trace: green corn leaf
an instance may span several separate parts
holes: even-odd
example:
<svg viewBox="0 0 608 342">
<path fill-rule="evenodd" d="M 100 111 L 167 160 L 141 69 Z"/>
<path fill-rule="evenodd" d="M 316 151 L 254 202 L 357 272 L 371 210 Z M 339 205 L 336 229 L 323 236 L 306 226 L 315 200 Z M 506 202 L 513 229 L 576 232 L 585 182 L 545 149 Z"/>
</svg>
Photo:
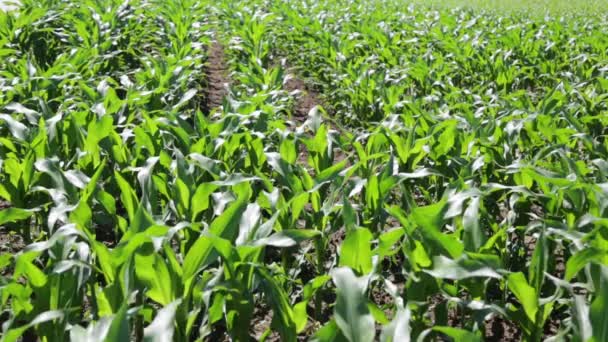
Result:
<svg viewBox="0 0 608 342">
<path fill-rule="evenodd" d="M 583 341 L 587 341 L 591 338 L 593 330 L 591 326 L 591 322 L 589 318 L 589 306 L 585 299 L 583 295 L 575 295 L 574 298 L 573 314 L 575 335 L 574 336 L 579 338 Z"/>
<path fill-rule="evenodd" d="M 86 329 L 78 325 L 74 326 L 70 329 L 70 341 L 81 341 L 100 342 L 104 341 L 104 339 L 108 332 L 112 321 L 111 317 L 102 317 L 99 321 L 90 323 Z"/>
<path fill-rule="evenodd" d="M 405 229 L 401 228 L 395 228 L 381 234 L 379 238 L 378 247 L 374 250 L 374 254 L 377 254 L 381 259 L 387 256 L 392 255 L 398 253 L 398 248 L 395 248 L 398 243 L 403 237 L 405 234 Z"/>
<path fill-rule="evenodd" d="M 237 245 L 241 245 L 248 241 L 252 239 L 261 217 L 261 210 L 260 206 L 256 203 L 249 203 L 247 207 L 242 216 L 239 225 L 239 231 L 238 236 L 235 242 Z"/>
<path fill-rule="evenodd" d="M 323 170 L 319 173 L 315 179 L 316 185 L 321 184 L 334 179 L 336 177 L 343 171 L 346 166 L 349 160 L 345 159 Z"/>
<path fill-rule="evenodd" d="M 535 289 L 529 285 L 523 273 L 517 272 L 509 275 L 508 280 L 508 287 L 522 305 L 527 317 L 532 323 L 536 322 L 536 314 L 539 309 L 538 298 L 537 293 Z"/>
<path fill-rule="evenodd" d="M 174 321 L 178 307 L 181 303 L 181 299 L 177 299 L 159 310 L 156 316 L 149 326 L 144 329 L 144 342 L 157 342 L 172 341 L 173 339 L 175 325 Z"/>
<path fill-rule="evenodd" d="M 374 303 L 370 302 L 368 302 L 368 308 L 375 321 L 380 324 L 385 325 L 389 323 L 389 321 L 386 315 L 383 310 Z"/>
<path fill-rule="evenodd" d="M 411 310 L 407 306 L 404 308 L 399 308 L 396 313 L 392 321 L 387 325 L 386 325 L 382 331 L 381 340 L 383 342 L 396 342 L 400 341 L 407 342 L 411 341 L 411 329 L 410 325 L 411 317 Z"/>
<path fill-rule="evenodd" d="M 335 320 L 331 320 L 317 331 L 311 340 L 313 342 L 340 342 L 349 341 L 341 332 Z"/>
<path fill-rule="evenodd" d="M 321 235 L 321 232 L 315 230 L 301 229 L 288 229 L 277 232 L 266 238 L 260 239 L 254 242 L 254 246 L 262 246 L 287 247 L 291 247 L 297 245 L 297 244 L 306 240 L 309 240 Z"/>
<path fill-rule="evenodd" d="M 347 231 L 348 232 L 352 230 L 356 229 L 358 223 L 357 220 L 357 215 L 347 197 L 346 196 L 343 198 L 342 215 L 344 222 L 345 227 Z"/>
<path fill-rule="evenodd" d="M 480 217 L 479 213 L 480 201 L 480 197 L 473 197 L 463 215 L 464 238 L 463 238 L 466 250 L 476 252 L 482 247 L 486 240 L 485 235 L 480 225 Z"/>
<path fill-rule="evenodd" d="M 108 330 L 107 336 L 105 337 L 104 341 L 108 342 L 115 341 L 126 341 L 130 339 L 130 332 L 129 323 L 127 315 L 128 305 L 126 301 L 121 305 L 119 310 L 112 318 L 112 322 Z"/>
<path fill-rule="evenodd" d="M 30 210 L 10 207 L 5 209 L 0 210 L 0 225 L 3 225 L 7 223 L 19 221 L 29 219 L 34 213 L 34 211 Z"/>
<path fill-rule="evenodd" d="M 15 269 L 13 277 L 17 278 L 20 276 L 24 276 L 28 279 L 32 286 L 40 288 L 46 285 L 48 280 L 48 276 L 39 268 L 33 263 L 34 259 L 40 254 L 36 252 L 28 252 L 18 256 L 16 259 Z"/>
<path fill-rule="evenodd" d="M 145 208 L 142 202 L 141 204 L 140 202 L 129 227 L 129 233 L 134 234 L 139 233 L 144 231 L 155 224 L 154 220 L 152 218 Z"/>
<path fill-rule="evenodd" d="M 565 280 L 569 281 L 573 279 L 578 273 L 581 270 L 592 262 L 608 265 L 608 254 L 604 251 L 597 248 L 592 247 L 588 247 L 576 253 L 570 257 L 566 263 Z"/>
<path fill-rule="evenodd" d="M 483 263 L 477 261 L 466 257 L 462 257 L 457 260 L 453 260 L 442 256 L 437 256 L 433 258 L 433 269 L 424 271 L 437 278 L 459 280 L 474 277 L 492 278 L 499 279 L 501 278 L 500 274 L 496 272 L 493 268 L 487 266 Z"/>
<path fill-rule="evenodd" d="M 365 194 L 366 204 L 369 205 L 371 210 L 374 211 L 378 209 L 380 197 L 378 178 L 375 174 L 372 174 L 368 180 L 367 184 L 365 187 Z"/>
<path fill-rule="evenodd" d="M 371 232 L 363 227 L 349 232 L 340 247 L 340 251 L 339 266 L 348 266 L 360 274 L 364 275 L 369 273 L 373 269 L 372 260 L 371 243 L 373 236 Z"/>
<path fill-rule="evenodd" d="M 2 337 L 2 341 L 11 342 L 16 342 L 20 340 L 20 338 L 29 328 L 34 327 L 40 324 L 52 321 L 59 320 L 63 318 L 65 314 L 63 311 L 56 310 L 54 311 L 46 311 L 37 315 L 36 317 L 25 325 L 18 328 L 11 329 L 6 332 Z"/>
<path fill-rule="evenodd" d="M 334 312 L 337 325 L 348 341 L 353 342 L 360 342 L 373 341 L 375 336 L 374 319 L 369 310 L 365 294 L 368 286 L 368 277 L 363 277 L 357 278 L 351 269 L 344 267 L 332 269 L 331 275 L 333 280 L 336 285 L 337 297 Z"/>
<path fill-rule="evenodd" d="M 191 208 L 192 220 L 199 214 L 209 208 L 211 194 L 218 188 L 218 186 L 210 183 L 203 183 L 198 186 L 193 195 L 192 198 Z"/>
<path fill-rule="evenodd" d="M 120 189 L 121 193 L 120 198 L 123 205 L 127 212 L 129 219 L 133 221 L 138 203 L 134 191 L 127 181 L 123 178 L 121 174 L 115 171 L 114 173 L 114 177 Z"/>
<path fill-rule="evenodd" d="M 441 333 L 451 338 L 455 342 L 479 342 L 483 341 L 481 337 L 474 333 L 463 329 L 451 327 L 444 326 L 442 327 L 433 327 L 433 330 Z"/>
<path fill-rule="evenodd" d="M 281 142 L 280 149 L 280 155 L 283 160 L 290 164 L 294 164 L 296 162 L 297 158 L 297 153 L 296 144 L 294 140 L 288 139 L 286 139 Z"/>
<path fill-rule="evenodd" d="M 175 182 L 175 196 L 178 207 L 182 213 L 186 213 L 190 210 L 191 202 L 191 194 L 189 189 L 187 185 L 182 180 L 178 178 Z"/>
<path fill-rule="evenodd" d="M 27 137 L 29 133 L 29 130 L 27 126 L 16 120 L 8 114 L 0 114 L 0 120 L 4 121 L 8 127 L 12 135 L 17 139 L 23 141 L 27 140 Z"/>
<path fill-rule="evenodd" d="M 608 268 L 602 266 L 600 276 L 599 288 L 596 289 L 595 298 L 591 304 L 589 311 L 589 318 L 591 322 L 593 340 L 596 342 L 608 340 L 608 316 L 606 313 L 608 309 Z"/>
<path fill-rule="evenodd" d="M 217 236 L 230 241 L 234 241 L 238 233 L 238 229 L 241 217 L 247 206 L 247 201 L 249 197 L 249 192 L 243 192 L 224 212 L 210 224 L 209 231 L 212 235 Z M 202 236 L 195 242 L 186 255 L 183 264 L 183 280 L 187 281 L 197 273 L 203 267 L 209 262 L 212 256 L 213 245 L 208 237 Z"/>
<path fill-rule="evenodd" d="M 530 284 L 534 287 L 536 292 L 540 294 L 544 280 L 545 274 L 547 267 L 548 256 L 547 245 L 546 237 L 544 231 L 540 235 L 538 239 L 533 253 L 532 258 L 530 265 L 528 277 L 530 280 Z"/>
<path fill-rule="evenodd" d="M 273 326 L 279 331 L 282 341 L 296 341 L 296 324 L 294 320 L 294 313 L 288 299 L 287 295 L 277 282 L 265 269 L 259 267 L 255 270 L 261 277 L 263 279 L 262 284 L 266 297 L 269 301 L 274 313 L 273 318 Z"/>
<path fill-rule="evenodd" d="M 135 272 L 137 276 L 145 285 L 148 290 L 146 294 L 153 300 L 162 305 L 165 306 L 169 305 L 175 298 L 172 286 L 173 282 L 166 264 L 162 257 L 158 254 L 144 255 L 135 254 Z"/>
<path fill-rule="evenodd" d="M 414 208 L 412 211 L 412 218 L 417 225 L 421 228 L 425 230 L 430 229 L 436 231 L 440 231 L 444 221 L 443 216 L 444 212 L 446 208 L 446 200 L 427 206 Z"/>
</svg>

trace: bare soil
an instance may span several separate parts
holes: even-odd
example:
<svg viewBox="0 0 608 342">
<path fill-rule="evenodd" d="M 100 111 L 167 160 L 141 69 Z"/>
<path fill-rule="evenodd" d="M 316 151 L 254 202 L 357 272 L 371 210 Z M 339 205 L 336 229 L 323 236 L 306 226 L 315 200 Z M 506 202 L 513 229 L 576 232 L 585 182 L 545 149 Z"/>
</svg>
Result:
<svg viewBox="0 0 608 342">
<path fill-rule="evenodd" d="M 508 341 L 522 341 L 521 332 L 517 326 L 513 323 L 498 316 L 495 316 L 486 322 L 485 329 L 485 341 L 499 342 Z"/>
<path fill-rule="evenodd" d="M 24 239 L 18 234 L 9 230 L 6 226 L 0 226 L 0 254 L 10 253 L 11 254 L 15 254 L 22 250 L 26 247 Z M 12 206 L 9 202 L 0 200 L 0 210 L 6 209 Z"/>
<path fill-rule="evenodd" d="M 318 105 L 321 105 L 319 94 L 307 86 L 307 84 L 300 78 L 295 76 L 288 79 L 284 84 L 285 90 L 291 93 L 296 91 L 300 94 L 297 95 L 293 110 L 293 118 L 300 123 L 306 120 L 311 109 Z"/>
<path fill-rule="evenodd" d="M 25 243 L 23 239 L 20 235 L 13 232 L 8 231 L 5 227 L 0 226 L 0 253 L 2 254 L 6 253 L 15 254 L 22 250 L 26 247 Z"/>
<path fill-rule="evenodd" d="M 203 110 L 209 114 L 218 108 L 222 106 L 224 99 L 228 94 L 226 87 L 226 85 L 230 83 L 229 75 L 224 48 L 219 42 L 215 41 L 211 45 L 208 56 L 206 72 L 207 87 L 205 97 L 206 99 Z"/>
</svg>

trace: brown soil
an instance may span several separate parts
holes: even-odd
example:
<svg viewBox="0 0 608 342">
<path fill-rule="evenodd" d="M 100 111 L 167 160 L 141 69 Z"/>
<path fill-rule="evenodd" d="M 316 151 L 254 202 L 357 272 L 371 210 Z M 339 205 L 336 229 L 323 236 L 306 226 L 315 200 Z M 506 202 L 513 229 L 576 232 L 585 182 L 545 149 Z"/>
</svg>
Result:
<svg viewBox="0 0 608 342">
<path fill-rule="evenodd" d="M 385 315 L 388 320 L 392 320 L 394 315 L 393 311 L 394 301 L 393 297 L 384 289 L 383 284 L 380 284 L 380 286 L 376 286 L 371 289 L 370 294 L 371 300 Z M 383 325 L 377 322 L 375 323 L 376 337 L 381 336 Z"/>
<path fill-rule="evenodd" d="M 513 323 L 498 316 L 494 316 L 486 322 L 485 329 L 485 341 L 499 342 L 506 341 L 521 341 L 521 332 L 517 326 Z"/>
<path fill-rule="evenodd" d="M 322 327 L 321 323 L 309 317 L 309 319 L 305 328 L 303 332 L 299 334 L 297 338 L 298 340 L 303 342 L 305 341 L 309 341 L 318 330 Z"/>
<path fill-rule="evenodd" d="M 0 254 L 10 253 L 11 254 L 15 254 L 20 251 L 24 249 L 26 246 L 25 242 L 21 235 L 14 232 L 9 231 L 8 227 L 0 226 Z M 9 202 L 0 200 L 0 210 L 6 209 L 12 206 Z M 0 270 L 1 272 L 5 271 Z"/>
<path fill-rule="evenodd" d="M 341 244 L 345 238 L 346 236 L 346 232 L 344 228 L 341 228 L 334 233 L 332 233 L 329 239 L 329 247 L 327 250 L 326 254 L 326 259 L 332 256 L 337 256 L 338 254 L 338 249 Z"/>
<path fill-rule="evenodd" d="M 23 239 L 20 235 L 13 232 L 8 231 L 3 227 L 0 226 L 0 253 L 5 254 L 3 253 L 8 253 L 15 254 L 20 251 L 24 249 L 26 246 Z"/>
<path fill-rule="evenodd" d="M 316 106 L 321 104 L 318 93 L 308 87 L 304 81 L 296 76 L 286 79 L 284 86 L 287 91 L 291 93 L 296 91 L 300 93 L 297 95 L 293 110 L 293 118 L 300 123 L 305 121 L 308 117 L 310 110 Z"/>
<path fill-rule="evenodd" d="M 106 247 L 111 248 L 115 247 L 118 242 L 118 239 L 115 232 L 113 227 L 108 225 L 98 225 L 95 230 L 96 240 L 103 243 Z"/>
<path fill-rule="evenodd" d="M 222 106 L 223 100 L 228 94 L 225 85 L 230 83 L 226 58 L 223 46 L 219 42 L 214 41 L 209 50 L 206 71 L 207 87 L 206 96 L 206 101 L 204 105 L 204 111 L 209 114 L 213 111 Z"/>
<path fill-rule="evenodd" d="M 403 273 L 402 265 L 405 263 L 405 259 L 403 253 L 398 253 L 391 257 L 386 257 L 382 262 L 382 269 L 388 272 L 385 276 L 387 280 L 391 281 L 395 285 L 397 285 L 401 290 L 405 285 L 406 279 Z"/>
<path fill-rule="evenodd" d="M 14 255 L 23 250 L 26 246 L 24 239 L 20 235 L 13 232 L 8 231 L 5 227 L 0 226 L 0 255 L 9 254 Z M 9 266 L 3 269 L 0 269 L 0 275 L 8 277 L 13 274 L 13 266 Z"/>
<path fill-rule="evenodd" d="M 12 205 L 8 202 L 0 200 L 0 210 L 3 209 L 12 207 L 10 206 Z"/>
<path fill-rule="evenodd" d="M 250 334 L 255 340 L 259 341 L 266 332 L 270 327 L 272 322 L 273 316 L 272 310 L 264 303 L 258 303 L 255 308 L 253 318 L 250 327 Z M 280 341 L 280 335 L 276 331 L 272 331 L 266 338 L 265 341 Z"/>
<path fill-rule="evenodd" d="M 210 335 L 206 336 L 203 340 L 203 341 L 210 342 L 227 342 L 231 341 L 231 339 L 227 332 L 225 327 L 217 324 L 214 324 L 212 328 L 213 329 Z"/>
</svg>

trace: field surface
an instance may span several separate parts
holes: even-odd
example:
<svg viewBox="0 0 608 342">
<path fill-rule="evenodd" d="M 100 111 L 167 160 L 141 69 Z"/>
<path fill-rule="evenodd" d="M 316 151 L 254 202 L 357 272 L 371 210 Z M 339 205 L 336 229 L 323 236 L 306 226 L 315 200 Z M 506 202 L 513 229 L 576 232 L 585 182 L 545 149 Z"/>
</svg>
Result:
<svg viewBox="0 0 608 342">
<path fill-rule="evenodd" d="M 148 0 L 22 0 L 16 9 L 0 12 L 0 331 L 2 341 L 418 341 L 608 341 L 608 19 L 606 2 L 549 0 L 534 3 L 478 1 L 463 3 L 434 1 Z"/>
</svg>

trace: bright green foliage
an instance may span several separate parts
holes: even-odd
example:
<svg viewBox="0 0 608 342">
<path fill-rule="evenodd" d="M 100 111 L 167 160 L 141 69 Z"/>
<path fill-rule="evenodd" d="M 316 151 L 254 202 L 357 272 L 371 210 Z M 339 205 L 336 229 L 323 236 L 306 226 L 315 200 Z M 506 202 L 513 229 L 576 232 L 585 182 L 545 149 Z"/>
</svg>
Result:
<svg viewBox="0 0 608 342">
<path fill-rule="evenodd" d="M 18 10 L 0 14 L 0 293 L 1 339 L 8 341 L 37 337 L 42 341 L 110 341 L 295 340 L 337 341 L 484 340 L 493 321 L 510 325 L 521 340 L 605 341 L 607 337 L 608 274 L 608 21 L 603 14 L 498 12 L 489 10 L 426 5 L 400 1 L 300 1 L 22 0 Z M 230 79 L 222 107 L 206 108 L 206 89 L 217 88 L 206 75 L 213 43 L 224 46 Z M 297 110 L 298 92 L 289 87 L 291 77 L 304 80 L 321 101 L 305 117 Z"/>
</svg>

